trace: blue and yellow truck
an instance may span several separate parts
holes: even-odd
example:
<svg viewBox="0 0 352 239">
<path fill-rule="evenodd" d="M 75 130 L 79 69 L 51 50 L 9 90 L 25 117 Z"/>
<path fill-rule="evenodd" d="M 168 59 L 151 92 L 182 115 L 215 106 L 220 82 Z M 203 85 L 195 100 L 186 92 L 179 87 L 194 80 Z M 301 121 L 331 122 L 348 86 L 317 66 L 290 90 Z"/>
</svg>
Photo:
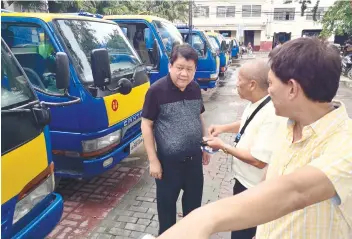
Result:
<svg viewBox="0 0 352 239">
<path fill-rule="evenodd" d="M 143 62 L 147 67 L 150 77 L 151 84 L 168 74 L 169 57 L 171 56 L 172 47 L 176 44 L 182 44 L 183 40 L 180 33 L 173 23 L 165 19 L 154 16 L 144 15 L 108 15 L 103 18 L 109 20 L 116 22 L 120 27 L 137 52 Z"/>
<path fill-rule="evenodd" d="M 220 61 L 219 54 L 210 42 L 208 37 L 203 31 L 198 29 L 192 28 L 192 47 L 197 51 L 198 55 L 198 59 L 197 70 L 195 74 L 195 79 L 202 89 L 206 90 L 209 88 L 214 88 L 219 77 Z M 190 42 L 189 35 L 189 29 L 187 25 L 176 25 L 180 32 L 183 38 L 184 42 Z"/>
<path fill-rule="evenodd" d="M 226 42 L 224 38 L 221 34 L 213 32 L 207 32 L 206 34 L 209 36 L 210 42 L 213 46 L 219 52 L 220 58 L 220 75 L 224 75 L 228 68 L 228 66 L 230 62 L 230 56 Z"/>
<path fill-rule="evenodd" d="M 141 121 L 141 112 L 145 95 L 150 85 L 147 69 L 143 65 L 141 59 L 117 24 L 111 21 L 96 18 L 62 14 L 30 13 L 1 13 L 1 34 L 24 69 L 40 100 L 55 103 L 63 103 L 73 98 L 78 99 L 79 103 L 62 107 L 52 108 L 50 125 L 51 149 L 55 166 L 55 175 L 59 177 L 88 178 L 101 174 L 114 166 L 133 152 L 142 142 L 140 125 Z M 55 57 L 59 51 L 67 54 L 69 61 L 70 85 L 68 89 L 64 90 L 56 88 L 56 77 L 59 72 L 55 66 Z"/>
<path fill-rule="evenodd" d="M 1 238 L 5 239 L 14 238 L 28 239 L 37 238 L 45 238 L 60 221 L 63 211 L 63 198 L 58 194 L 53 192 L 55 187 L 54 166 L 52 159 L 49 128 L 50 112 L 43 102 L 39 101 L 23 70 L 3 40 L 1 44 L 1 164 Z M 67 84 L 67 79 L 63 74 L 59 74 L 58 82 L 58 89 Z M 68 72 L 68 63 L 66 70 L 61 66 L 62 72 Z M 61 58 L 57 61 L 62 63 L 66 59 Z"/>
</svg>

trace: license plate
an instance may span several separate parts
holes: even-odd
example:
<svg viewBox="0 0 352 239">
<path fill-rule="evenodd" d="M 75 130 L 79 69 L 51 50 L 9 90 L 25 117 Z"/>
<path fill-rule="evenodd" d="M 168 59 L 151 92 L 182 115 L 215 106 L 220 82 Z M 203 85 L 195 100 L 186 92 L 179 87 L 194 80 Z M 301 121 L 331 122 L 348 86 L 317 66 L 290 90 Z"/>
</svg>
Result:
<svg viewBox="0 0 352 239">
<path fill-rule="evenodd" d="M 135 139 L 135 140 L 130 143 L 130 154 L 131 154 L 137 149 L 139 145 L 141 145 L 143 141 L 143 137 L 141 136 L 139 136 L 139 137 Z"/>
</svg>

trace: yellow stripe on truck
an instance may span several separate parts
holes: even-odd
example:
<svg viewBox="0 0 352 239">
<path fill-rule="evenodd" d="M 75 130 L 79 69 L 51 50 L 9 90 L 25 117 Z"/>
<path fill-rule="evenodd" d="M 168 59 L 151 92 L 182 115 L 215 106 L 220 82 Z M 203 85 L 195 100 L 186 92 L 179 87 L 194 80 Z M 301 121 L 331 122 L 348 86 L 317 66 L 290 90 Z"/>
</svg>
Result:
<svg viewBox="0 0 352 239">
<path fill-rule="evenodd" d="M 2 156 L 1 163 L 1 202 L 2 204 L 6 202 L 12 198 L 20 193 L 24 187 L 44 170 L 48 167 L 48 163 L 46 145 L 44 133 L 41 134 L 29 142 L 17 148 Z"/>
<path fill-rule="evenodd" d="M 218 55 L 216 58 L 216 68 L 218 72 L 220 68 L 220 58 Z"/>
<path fill-rule="evenodd" d="M 133 88 L 131 92 L 128 95 L 116 94 L 104 97 L 105 106 L 108 117 L 108 121 L 109 127 L 131 116 L 141 110 L 143 106 L 146 93 L 150 86 L 149 81 L 143 84 Z"/>
</svg>

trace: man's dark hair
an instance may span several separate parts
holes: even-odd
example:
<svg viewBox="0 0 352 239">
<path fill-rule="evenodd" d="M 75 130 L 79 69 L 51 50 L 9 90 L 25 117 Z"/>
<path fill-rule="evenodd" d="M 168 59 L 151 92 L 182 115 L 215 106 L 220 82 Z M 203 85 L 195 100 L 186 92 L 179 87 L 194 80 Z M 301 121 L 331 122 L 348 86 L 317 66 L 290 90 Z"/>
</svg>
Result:
<svg viewBox="0 0 352 239">
<path fill-rule="evenodd" d="M 183 43 L 185 44 L 177 44 L 173 47 L 170 59 L 171 66 L 179 57 L 182 57 L 186 59 L 187 61 L 192 59 L 197 67 L 198 59 L 198 55 L 194 48 L 187 43 Z"/>
<path fill-rule="evenodd" d="M 271 69 L 275 74 L 283 83 L 287 83 L 291 79 L 296 80 L 302 88 L 305 94 L 310 100 L 320 102 L 331 102 L 335 96 L 338 89 L 341 71 L 341 60 L 339 54 L 328 44 L 316 38 L 299 38 L 294 40 L 287 42 L 280 47 L 272 51 L 270 55 Z"/>
</svg>

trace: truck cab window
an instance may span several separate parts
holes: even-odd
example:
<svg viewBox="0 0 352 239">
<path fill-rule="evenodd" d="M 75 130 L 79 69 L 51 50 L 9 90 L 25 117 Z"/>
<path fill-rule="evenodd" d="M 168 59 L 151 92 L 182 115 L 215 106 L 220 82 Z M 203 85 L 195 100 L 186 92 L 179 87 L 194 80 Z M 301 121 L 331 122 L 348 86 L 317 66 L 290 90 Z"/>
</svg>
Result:
<svg viewBox="0 0 352 239">
<path fill-rule="evenodd" d="M 48 36 L 41 27 L 36 25 L 20 24 L 2 24 L 2 36 L 23 68 L 30 81 L 34 86 L 47 91 L 57 93 L 62 93 L 62 91 L 56 88 L 55 65 L 55 58 L 56 52 Z"/>
<path fill-rule="evenodd" d="M 142 23 L 120 23 L 119 25 L 124 31 L 127 38 L 133 46 L 138 54 L 140 58 L 145 65 L 154 65 L 156 61 L 155 57 L 153 53 L 154 41 L 154 37 L 152 32 L 148 26 L 146 24 Z"/>
</svg>

